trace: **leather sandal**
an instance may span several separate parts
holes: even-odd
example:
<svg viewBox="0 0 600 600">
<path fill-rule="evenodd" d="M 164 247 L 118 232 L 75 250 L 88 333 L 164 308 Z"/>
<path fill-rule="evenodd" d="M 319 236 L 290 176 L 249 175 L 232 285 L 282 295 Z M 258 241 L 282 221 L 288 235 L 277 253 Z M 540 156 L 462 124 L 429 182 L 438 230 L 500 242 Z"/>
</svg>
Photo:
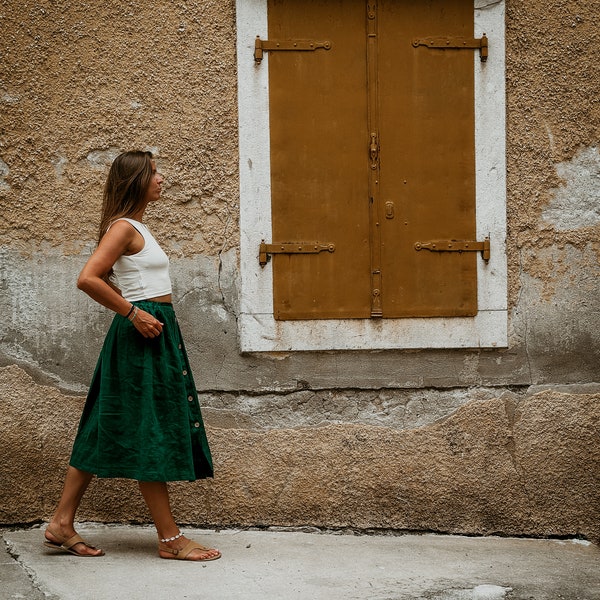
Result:
<svg viewBox="0 0 600 600">
<path fill-rule="evenodd" d="M 77 534 L 68 539 L 62 538 L 47 527 L 46 531 L 49 531 L 52 536 L 58 541 L 54 542 L 45 537 L 44 546 L 45 546 L 54 550 L 69 553 L 79 557 L 95 557 L 104 556 L 105 552 L 101 550 L 99 554 L 84 554 L 76 551 L 73 547 L 79 543 L 83 543 L 87 547 L 96 551 L 97 548 L 87 543 Z"/>
<path fill-rule="evenodd" d="M 159 551 L 166 552 L 173 556 L 165 557 L 161 556 L 161 558 L 169 559 L 190 560 L 190 561 L 203 562 L 215 560 L 221 558 L 221 554 L 217 549 L 208 548 L 192 540 L 190 540 L 182 549 L 171 548 L 165 544 L 161 543 L 158 544 Z M 198 549 L 207 552 L 212 550 L 216 550 L 217 555 L 204 558 L 187 558 L 194 549 Z"/>
</svg>

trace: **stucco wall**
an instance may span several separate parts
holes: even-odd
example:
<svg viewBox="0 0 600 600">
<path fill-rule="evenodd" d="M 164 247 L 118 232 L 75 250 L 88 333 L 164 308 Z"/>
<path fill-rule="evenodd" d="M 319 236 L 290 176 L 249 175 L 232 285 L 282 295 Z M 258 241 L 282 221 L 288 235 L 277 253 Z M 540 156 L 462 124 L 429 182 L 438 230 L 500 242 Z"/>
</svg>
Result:
<svg viewBox="0 0 600 600">
<path fill-rule="evenodd" d="M 87 385 L 111 315 L 75 289 L 76 276 L 92 250 L 106 167 L 119 151 L 136 147 L 153 149 L 166 179 L 164 199 L 149 210 L 147 222 L 171 256 L 175 301 L 205 412 L 217 470 L 215 481 L 174 486 L 178 519 L 199 524 L 296 525 L 542 535 L 578 535 L 600 539 L 599 334 L 600 110 L 598 102 L 600 44 L 594 2 L 506 2 L 509 319 L 510 345 L 502 350 L 271 353 L 243 355 L 238 350 L 236 317 L 239 309 L 237 129 L 234 2 L 21 2 L 1 1 L 0 126 L 0 305 L 3 317 L 0 323 L 0 481 L 0 523 L 16 523 L 48 518 L 56 500 Z M 131 482 L 97 481 L 84 502 L 80 519 L 148 520 L 144 506 L 130 494 Z"/>
</svg>

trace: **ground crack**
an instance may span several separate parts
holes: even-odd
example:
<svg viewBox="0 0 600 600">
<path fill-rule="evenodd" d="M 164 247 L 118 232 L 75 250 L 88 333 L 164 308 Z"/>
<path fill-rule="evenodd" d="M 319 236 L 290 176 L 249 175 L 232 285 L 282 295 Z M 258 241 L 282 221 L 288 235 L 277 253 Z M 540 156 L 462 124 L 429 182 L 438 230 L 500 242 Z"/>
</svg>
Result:
<svg viewBox="0 0 600 600">
<path fill-rule="evenodd" d="M 15 563 L 22 571 L 25 575 L 32 589 L 28 593 L 26 597 L 32 600 L 42 599 L 47 600 L 59 600 L 56 596 L 45 591 L 34 570 L 32 569 L 24 562 L 16 548 L 15 544 L 5 538 L 1 539 L 4 543 L 6 549 L 6 553 L 13 559 Z"/>
</svg>

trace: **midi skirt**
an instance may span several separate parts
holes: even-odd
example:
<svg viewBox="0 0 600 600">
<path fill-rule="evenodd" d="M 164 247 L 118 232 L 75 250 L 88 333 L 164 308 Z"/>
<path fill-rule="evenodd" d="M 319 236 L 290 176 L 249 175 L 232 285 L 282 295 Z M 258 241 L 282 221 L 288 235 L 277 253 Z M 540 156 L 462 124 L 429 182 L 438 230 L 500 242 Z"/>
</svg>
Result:
<svg viewBox="0 0 600 600">
<path fill-rule="evenodd" d="M 179 327 L 171 304 L 148 301 L 135 301 L 135 305 L 152 315 L 164 324 L 162 332 L 157 338 L 144 338 L 127 318 L 117 314 L 108 332 L 100 354 L 80 421 L 69 465 L 102 478 L 127 478 L 142 481 L 192 481 L 213 476 L 212 460 L 191 369 Z"/>
</svg>

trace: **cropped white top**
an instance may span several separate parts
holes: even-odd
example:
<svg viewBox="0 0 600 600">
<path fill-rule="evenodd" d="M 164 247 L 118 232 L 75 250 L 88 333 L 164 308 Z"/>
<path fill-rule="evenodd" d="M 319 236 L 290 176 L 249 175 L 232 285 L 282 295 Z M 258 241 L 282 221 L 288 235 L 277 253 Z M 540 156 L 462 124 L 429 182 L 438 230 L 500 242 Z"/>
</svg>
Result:
<svg viewBox="0 0 600 600">
<path fill-rule="evenodd" d="M 110 277 L 111 282 L 120 290 L 124 298 L 130 301 L 135 301 L 153 298 L 172 293 L 172 288 L 169 273 L 169 259 L 145 225 L 133 219 L 124 218 L 119 220 L 124 220 L 130 223 L 144 238 L 144 247 L 138 253 L 131 255 L 121 255 L 113 266 L 113 272 Z"/>
</svg>

